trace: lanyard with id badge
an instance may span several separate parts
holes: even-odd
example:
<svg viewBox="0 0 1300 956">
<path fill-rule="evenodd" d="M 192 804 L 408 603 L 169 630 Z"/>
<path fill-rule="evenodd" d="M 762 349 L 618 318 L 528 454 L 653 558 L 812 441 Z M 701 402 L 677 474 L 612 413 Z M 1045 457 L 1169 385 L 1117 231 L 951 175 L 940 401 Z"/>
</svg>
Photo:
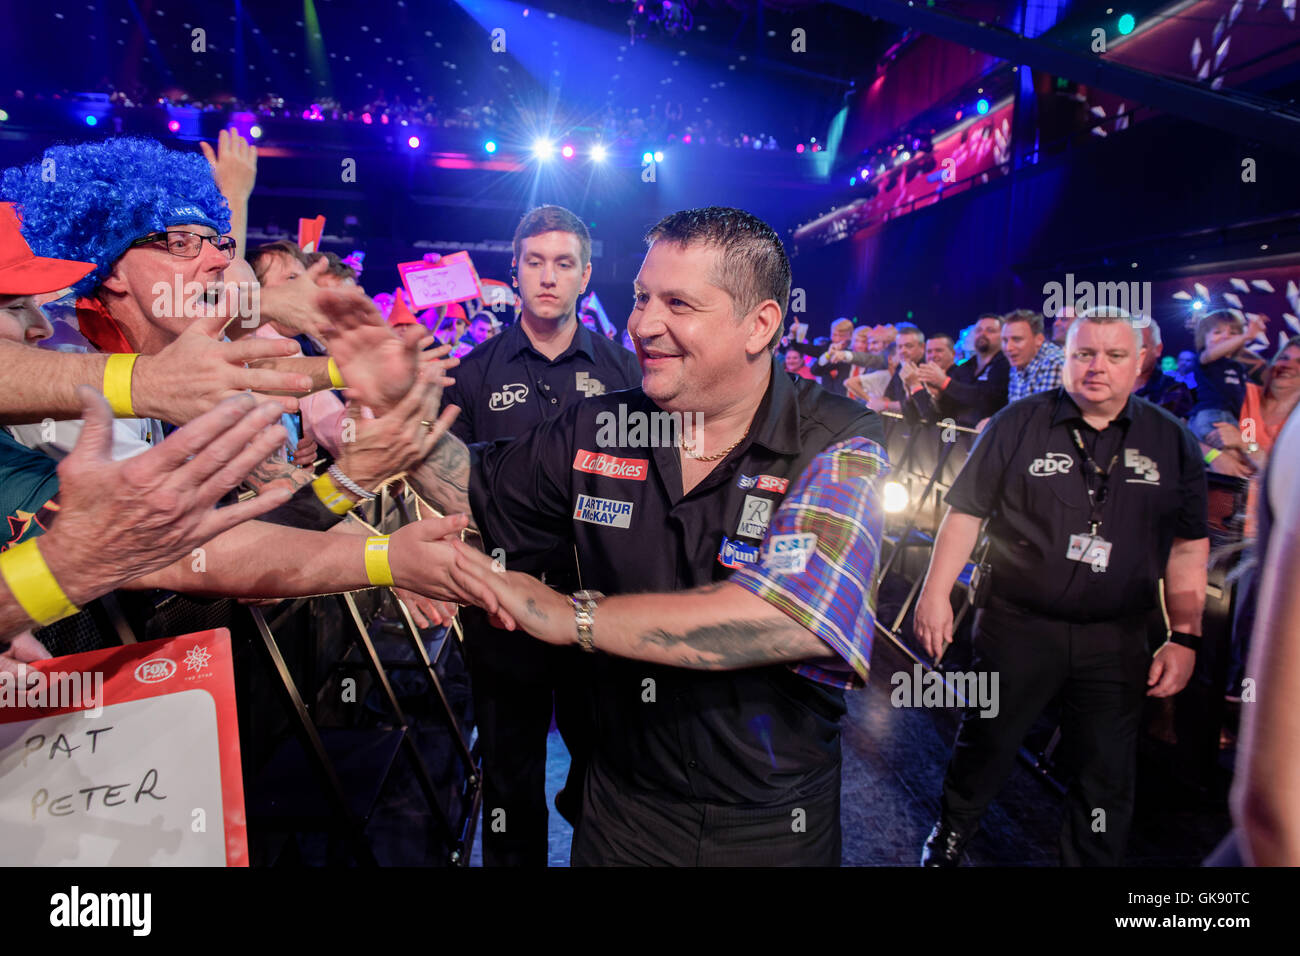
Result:
<svg viewBox="0 0 1300 956">
<path fill-rule="evenodd" d="M 1094 573 L 1104 573 L 1108 567 L 1113 544 L 1100 536 L 1101 511 L 1107 499 L 1110 475 L 1119 458 L 1119 450 L 1115 453 L 1104 471 L 1087 451 L 1078 428 L 1071 428 L 1073 441 L 1082 458 L 1084 478 L 1090 500 L 1091 512 L 1088 533 L 1070 534 L 1067 559 L 1086 563 L 1090 565 Z"/>
</svg>

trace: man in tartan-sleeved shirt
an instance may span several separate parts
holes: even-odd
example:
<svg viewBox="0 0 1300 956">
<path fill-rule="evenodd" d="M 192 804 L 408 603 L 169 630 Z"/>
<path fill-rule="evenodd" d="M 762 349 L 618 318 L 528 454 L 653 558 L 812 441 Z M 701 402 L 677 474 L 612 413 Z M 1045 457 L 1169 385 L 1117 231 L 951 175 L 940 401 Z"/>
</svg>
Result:
<svg viewBox="0 0 1300 956">
<path fill-rule="evenodd" d="M 1061 386 L 1065 354 L 1057 344 L 1045 340 L 1043 315 L 1029 310 L 1016 310 L 1004 317 L 1002 328 L 1003 351 L 1011 365 L 1008 389 L 1008 403 L 1042 392 L 1053 390 Z"/>
<path fill-rule="evenodd" d="M 878 485 L 886 471 L 881 422 L 874 412 L 785 373 L 773 359 L 790 282 L 788 262 L 775 231 L 746 212 L 715 207 L 672 214 L 651 231 L 629 324 L 642 370 L 642 387 L 589 398 L 506 445 L 452 447 L 415 479 L 437 502 L 471 512 L 489 553 L 499 547 L 504 567 L 458 544 L 458 570 L 493 592 L 510 620 L 538 640 L 592 650 L 596 736 L 572 852 L 573 865 L 838 865 L 841 859 L 839 721 L 846 709 L 845 690 L 865 682 L 873 628 L 872 586 L 883 519 Z M 518 569 L 556 542 L 574 546 L 584 589 L 569 600 Z M 678 413 L 704 418 L 699 431 L 663 442 L 638 436 L 635 423 Z"/>
</svg>

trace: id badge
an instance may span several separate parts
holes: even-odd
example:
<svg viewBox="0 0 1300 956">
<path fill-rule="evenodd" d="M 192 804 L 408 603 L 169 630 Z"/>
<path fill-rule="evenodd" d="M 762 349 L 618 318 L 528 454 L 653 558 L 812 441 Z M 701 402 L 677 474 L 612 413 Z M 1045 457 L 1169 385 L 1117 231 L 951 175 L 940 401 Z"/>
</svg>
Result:
<svg viewBox="0 0 1300 956">
<path fill-rule="evenodd" d="M 1067 550 L 1067 559 L 1075 561 L 1081 561 L 1090 565 L 1093 571 L 1099 573 L 1107 571 L 1112 547 L 1112 543 L 1092 534 L 1071 534 L 1069 541 L 1069 546 Z"/>
</svg>

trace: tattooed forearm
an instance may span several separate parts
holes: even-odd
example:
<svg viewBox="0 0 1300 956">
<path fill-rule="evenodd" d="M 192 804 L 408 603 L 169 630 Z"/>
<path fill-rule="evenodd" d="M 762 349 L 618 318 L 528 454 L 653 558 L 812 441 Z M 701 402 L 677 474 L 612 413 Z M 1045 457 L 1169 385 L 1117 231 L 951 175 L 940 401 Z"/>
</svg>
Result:
<svg viewBox="0 0 1300 956">
<path fill-rule="evenodd" d="M 684 633 L 673 633 L 660 627 L 641 634 L 637 641 L 641 648 L 658 646 L 670 650 L 674 665 L 695 669 L 728 670 L 825 656 L 828 649 L 819 639 L 790 619 L 756 620 L 726 622 L 692 628 Z"/>
<path fill-rule="evenodd" d="M 263 493 L 273 482 L 286 481 L 291 490 L 295 492 L 310 482 L 314 475 L 309 471 L 281 460 L 267 459 L 257 465 L 245 479 L 245 484 L 259 494 Z"/>
<path fill-rule="evenodd" d="M 471 530 L 477 530 L 474 524 L 468 498 L 468 487 L 470 464 L 468 449 L 462 441 L 453 435 L 447 434 L 441 438 L 428 457 L 418 468 L 408 474 L 408 478 L 417 492 L 431 504 L 445 514 L 463 513 L 471 515 Z"/>
</svg>

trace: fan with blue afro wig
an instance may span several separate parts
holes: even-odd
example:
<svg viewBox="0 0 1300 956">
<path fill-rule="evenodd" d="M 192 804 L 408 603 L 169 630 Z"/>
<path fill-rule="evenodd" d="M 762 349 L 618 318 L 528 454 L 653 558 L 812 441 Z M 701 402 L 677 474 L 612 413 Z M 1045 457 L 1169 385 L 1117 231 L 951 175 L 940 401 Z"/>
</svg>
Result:
<svg viewBox="0 0 1300 956">
<path fill-rule="evenodd" d="M 174 151 L 149 138 L 120 137 L 98 142 L 51 146 L 40 159 L 22 167 L 7 168 L 0 175 L 0 199 L 17 203 L 22 220 L 22 233 L 36 255 L 95 263 L 97 268 L 72 288 L 78 296 L 90 296 L 133 241 L 171 226 L 200 223 L 224 234 L 229 228 L 229 207 L 216 185 L 209 163 L 202 156 Z"/>
</svg>

